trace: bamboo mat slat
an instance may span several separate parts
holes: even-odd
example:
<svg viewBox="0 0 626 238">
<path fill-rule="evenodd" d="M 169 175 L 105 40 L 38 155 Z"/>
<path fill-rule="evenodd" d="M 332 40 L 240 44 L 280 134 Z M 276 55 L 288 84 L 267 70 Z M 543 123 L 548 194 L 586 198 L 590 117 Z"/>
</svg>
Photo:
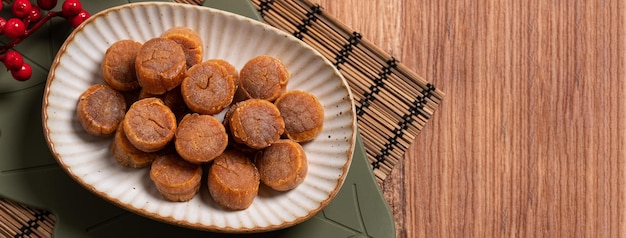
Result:
<svg viewBox="0 0 626 238">
<path fill-rule="evenodd" d="M 0 237 L 51 237 L 52 232 L 56 218 L 49 211 L 31 208 L 16 202 L 5 199 L 0 199 Z"/>
<path fill-rule="evenodd" d="M 360 132 L 371 167 L 378 183 L 381 184 L 391 172 L 395 165 L 403 159 L 404 153 L 435 112 L 444 96 L 443 92 L 412 71 L 392 56 L 378 47 L 325 12 L 323 8 L 306 0 L 251 0 L 266 23 L 295 36 L 314 48 L 336 66 L 347 81 L 353 93 Z M 31 208 L 13 201 L 0 198 L 0 237 L 51 237 L 56 218 L 50 212 Z M 176 0 L 175 2 L 201 5 L 203 0 Z"/>
</svg>

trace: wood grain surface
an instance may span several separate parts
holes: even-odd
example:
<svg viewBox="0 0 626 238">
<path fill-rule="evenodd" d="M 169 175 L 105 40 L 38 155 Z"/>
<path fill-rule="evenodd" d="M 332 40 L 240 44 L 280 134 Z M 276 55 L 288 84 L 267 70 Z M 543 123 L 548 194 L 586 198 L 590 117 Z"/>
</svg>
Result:
<svg viewBox="0 0 626 238">
<path fill-rule="evenodd" d="M 625 90 L 625 49 L 626 15 L 623 1 L 486 1 L 342 0 L 312 0 L 338 19 L 392 55 L 447 94 L 436 114 L 412 144 L 404 159 L 384 182 L 383 191 L 395 215 L 398 237 L 622 237 L 626 235 L 626 160 L 626 112 L 623 94 Z"/>
</svg>

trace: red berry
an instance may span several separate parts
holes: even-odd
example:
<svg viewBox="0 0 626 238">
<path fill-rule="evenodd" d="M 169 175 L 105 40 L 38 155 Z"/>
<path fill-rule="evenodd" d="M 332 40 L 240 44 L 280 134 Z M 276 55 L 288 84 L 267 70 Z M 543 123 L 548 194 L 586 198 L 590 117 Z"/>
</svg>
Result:
<svg viewBox="0 0 626 238">
<path fill-rule="evenodd" d="M 19 18 L 23 18 L 29 15 L 32 5 L 29 0 L 15 0 L 13 4 L 11 9 L 14 16 Z"/>
<path fill-rule="evenodd" d="M 7 69 L 10 70 L 17 70 L 21 69 L 24 62 L 22 55 L 16 51 L 11 50 L 7 52 L 5 56 L 4 63 Z"/>
<path fill-rule="evenodd" d="M 19 81 L 25 81 L 29 79 L 32 75 L 32 70 L 30 65 L 26 63 L 25 63 L 17 70 L 11 70 L 11 75 L 12 73 L 13 78 Z"/>
<path fill-rule="evenodd" d="M 70 19 L 70 24 L 75 28 L 77 27 L 88 18 L 90 17 L 90 15 L 87 11 L 83 10 L 78 14 Z"/>
<path fill-rule="evenodd" d="M 26 27 L 23 21 L 17 18 L 10 18 L 7 22 L 7 23 L 4 29 L 4 32 L 7 37 L 11 39 L 15 39 L 20 37 L 24 35 L 26 30 Z"/>
<path fill-rule="evenodd" d="M 4 34 L 4 30 L 7 23 L 7 20 L 5 18 L 1 17 L 0 18 L 0 34 Z"/>
<path fill-rule="evenodd" d="M 83 11 L 82 5 L 79 0 L 66 0 L 62 5 L 62 12 L 65 17 L 69 18 L 77 15 L 82 11 Z"/>
<path fill-rule="evenodd" d="M 37 0 L 37 4 L 41 9 L 46 10 L 50 10 L 54 8 L 57 4 L 57 0 Z"/>
<path fill-rule="evenodd" d="M 41 13 L 40 9 L 36 6 L 33 6 L 30 11 L 29 15 L 25 17 L 25 23 L 27 24 L 31 22 L 35 22 L 38 21 L 41 17 Z"/>
</svg>

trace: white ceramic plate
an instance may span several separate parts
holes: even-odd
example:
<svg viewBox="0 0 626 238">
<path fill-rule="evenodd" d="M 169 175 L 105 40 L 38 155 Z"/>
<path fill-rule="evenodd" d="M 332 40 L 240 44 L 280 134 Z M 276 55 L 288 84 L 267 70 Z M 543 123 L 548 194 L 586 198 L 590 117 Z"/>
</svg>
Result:
<svg viewBox="0 0 626 238">
<path fill-rule="evenodd" d="M 342 185 L 350 164 L 355 145 L 356 131 L 356 119 L 351 94 L 345 80 L 325 58 L 302 42 L 291 36 L 262 23 L 233 14 L 204 7 L 172 3 L 136 3 L 113 8 L 94 15 L 72 33 L 60 50 L 51 68 L 44 94 L 43 107 L 43 124 L 48 144 L 60 165 L 72 178 L 92 192 L 117 205 L 139 214 L 158 220 L 195 229 L 226 232 L 256 232 L 273 230 L 295 225 L 313 216 L 330 202 Z M 281 59 L 292 74 L 287 90 L 298 89 L 314 93 L 319 98 L 325 109 L 324 129 L 318 138 L 304 145 L 309 161 L 309 172 L 304 182 L 292 191 L 281 193 L 263 189 L 248 209 L 241 211 L 230 211 L 222 209 L 212 201 L 204 183 L 201 188 L 201 192 L 188 202 L 167 202 L 159 195 L 148 175 L 148 169 L 134 169 L 123 167 L 116 162 L 108 149 L 112 138 L 99 138 L 86 134 L 78 122 L 75 110 L 79 96 L 90 85 L 103 82 L 99 67 L 105 51 L 114 42 L 124 39 L 132 39 L 141 42 L 160 35 L 163 31 L 177 25 L 183 25 L 196 30 L 202 37 L 205 47 L 205 59 L 219 58 L 229 61 L 239 69 L 251 58 L 258 55 L 270 55 Z"/>
</svg>

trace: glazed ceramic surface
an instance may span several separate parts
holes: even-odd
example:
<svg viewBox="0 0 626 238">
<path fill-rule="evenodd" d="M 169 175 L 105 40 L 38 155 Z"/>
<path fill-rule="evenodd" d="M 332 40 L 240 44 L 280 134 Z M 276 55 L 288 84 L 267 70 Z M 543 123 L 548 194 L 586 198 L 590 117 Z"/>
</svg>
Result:
<svg viewBox="0 0 626 238">
<path fill-rule="evenodd" d="M 70 35 L 53 62 L 45 89 L 43 105 L 43 124 L 47 142 L 59 164 L 74 180 L 99 196 L 117 205 L 134 212 L 160 221 L 203 230 L 244 233 L 274 230 L 297 224 L 313 216 L 330 202 L 342 186 L 350 164 L 356 141 L 356 119 L 351 94 L 345 80 L 323 56 L 299 40 L 276 29 L 248 18 L 210 8 L 183 4 L 154 2 L 129 4 L 103 11 L 93 16 Z M 239 69 L 252 57 L 260 55 L 270 55 L 278 58 L 284 62 L 291 74 L 287 90 L 305 90 L 317 96 L 325 109 L 324 129 L 316 139 L 303 145 L 309 160 L 309 172 L 303 183 L 293 190 L 286 192 L 276 192 L 262 186 L 257 197 L 248 209 L 240 211 L 224 210 L 212 201 L 205 184 L 194 198 L 187 202 L 168 202 L 161 197 L 149 177 L 149 169 L 134 169 L 121 166 L 115 160 L 110 151 L 111 137 L 95 137 L 86 133 L 78 122 L 76 114 L 76 104 L 81 93 L 91 85 L 104 82 L 99 67 L 106 49 L 117 40 L 128 39 L 143 42 L 158 36 L 167 29 L 180 25 L 190 27 L 198 32 L 203 39 L 205 55 L 204 59 L 225 59 Z"/>
</svg>

